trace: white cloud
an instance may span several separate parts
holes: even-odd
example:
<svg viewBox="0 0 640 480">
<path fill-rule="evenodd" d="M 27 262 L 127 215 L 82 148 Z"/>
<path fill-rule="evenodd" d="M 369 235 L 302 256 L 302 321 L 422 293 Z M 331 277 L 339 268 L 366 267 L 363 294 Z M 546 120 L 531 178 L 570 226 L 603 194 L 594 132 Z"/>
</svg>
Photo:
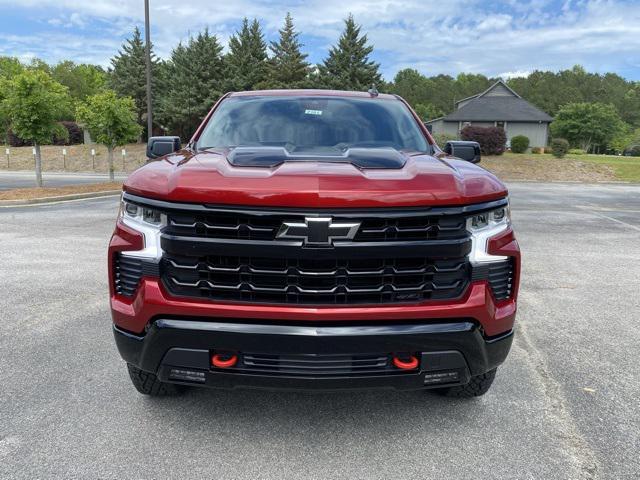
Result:
<svg viewBox="0 0 640 480">
<path fill-rule="evenodd" d="M 506 28 L 511 24 L 512 18 L 510 15 L 503 14 L 494 15 L 488 16 L 479 23 L 476 28 L 477 32 L 484 32 L 498 30 L 502 30 Z"/>
<path fill-rule="evenodd" d="M 640 2 L 625 0 L 567 0 L 562 4 L 549 0 L 505 0 L 491 3 L 491 9 L 483 0 L 451 0 L 436 2 L 416 0 L 313 0 L 302 2 L 295 0 L 238 0 L 231 2 L 152 0 L 153 39 L 158 55 L 166 57 L 177 42 L 207 26 L 225 42 L 243 16 L 258 17 L 263 24 L 268 37 L 273 38 L 281 24 L 286 11 L 290 11 L 299 30 L 312 37 L 314 44 L 328 46 L 335 42 L 342 28 L 342 21 L 351 11 L 374 44 L 386 77 L 391 78 L 398 69 L 408 66 L 417 68 L 427 74 L 473 72 L 496 76 L 521 75 L 539 68 L 560 69 L 580 63 L 590 70 L 636 71 L 636 78 L 640 78 L 637 53 L 640 49 Z M 33 32 L 0 47 L 2 54 L 34 52 L 50 61 L 80 57 L 105 65 L 134 26 L 143 24 L 143 2 L 135 0 L 94 0 L 89 2 L 73 0 L 21 0 L 20 6 L 34 12 L 46 12 L 52 32 Z M 15 0 L 0 0 L 0 5 L 15 6 Z M 311 56 L 319 61 L 324 51 Z"/>
<path fill-rule="evenodd" d="M 528 70 L 522 71 L 523 70 L 519 71 L 510 71 L 499 73 L 497 76 L 505 80 L 513 78 L 517 78 L 528 77 L 532 72 Z"/>
</svg>

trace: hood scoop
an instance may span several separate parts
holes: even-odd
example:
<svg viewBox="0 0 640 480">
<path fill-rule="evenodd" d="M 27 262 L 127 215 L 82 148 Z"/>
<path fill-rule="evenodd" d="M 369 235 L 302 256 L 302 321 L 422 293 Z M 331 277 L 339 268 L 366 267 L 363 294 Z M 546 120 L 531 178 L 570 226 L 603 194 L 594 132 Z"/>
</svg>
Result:
<svg viewBox="0 0 640 480">
<path fill-rule="evenodd" d="M 328 149 L 291 153 L 283 147 L 266 147 L 235 147 L 227 156 L 228 163 L 236 167 L 256 167 L 273 168 L 288 162 L 344 163 L 349 163 L 361 169 L 402 169 L 408 158 L 399 151 L 391 147 L 375 148 L 351 148 L 343 151 Z"/>
</svg>

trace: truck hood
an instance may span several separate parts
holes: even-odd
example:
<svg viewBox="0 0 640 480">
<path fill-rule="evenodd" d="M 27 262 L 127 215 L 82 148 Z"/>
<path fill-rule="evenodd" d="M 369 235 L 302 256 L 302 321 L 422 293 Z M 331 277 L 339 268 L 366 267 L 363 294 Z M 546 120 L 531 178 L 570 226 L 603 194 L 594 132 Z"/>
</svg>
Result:
<svg viewBox="0 0 640 480">
<path fill-rule="evenodd" d="M 290 161 L 271 167 L 233 166 L 228 160 L 229 150 L 209 150 L 198 153 L 185 149 L 165 157 L 161 160 L 148 163 L 131 174 L 125 182 L 124 189 L 128 193 L 161 200 L 192 203 L 237 205 L 323 208 L 428 206 L 461 205 L 494 200 L 507 196 L 506 187 L 491 173 L 473 164 L 439 153 L 434 156 L 421 153 L 401 153 L 407 158 L 402 168 L 385 169 L 361 168 L 350 163 L 337 163 L 322 161 Z"/>
</svg>

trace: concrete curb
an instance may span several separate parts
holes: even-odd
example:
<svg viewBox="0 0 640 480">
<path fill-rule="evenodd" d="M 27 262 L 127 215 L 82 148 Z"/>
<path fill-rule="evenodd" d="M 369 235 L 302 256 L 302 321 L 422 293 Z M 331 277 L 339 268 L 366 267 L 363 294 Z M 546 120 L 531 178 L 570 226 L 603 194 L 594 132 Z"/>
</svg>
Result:
<svg viewBox="0 0 640 480">
<path fill-rule="evenodd" d="M 15 207 L 50 203 L 54 203 L 75 200 L 95 198 L 119 195 L 121 194 L 121 190 L 110 190 L 106 191 L 93 192 L 47 197 L 25 200 L 18 199 L 14 200 L 6 200 L 0 201 L 0 207 Z"/>
</svg>

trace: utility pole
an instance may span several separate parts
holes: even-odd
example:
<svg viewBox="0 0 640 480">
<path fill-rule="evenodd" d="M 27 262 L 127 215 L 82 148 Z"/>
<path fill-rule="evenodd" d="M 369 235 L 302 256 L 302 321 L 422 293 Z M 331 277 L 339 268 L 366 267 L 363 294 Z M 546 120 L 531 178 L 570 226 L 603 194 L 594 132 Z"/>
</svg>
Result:
<svg viewBox="0 0 640 480">
<path fill-rule="evenodd" d="M 146 76 L 147 110 L 147 116 L 148 138 L 153 135 L 152 103 L 151 80 L 151 57 L 150 52 L 151 48 L 150 43 L 150 32 L 149 9 L 149 0 L 144 0 L 145 8 L 145 29 L 146 51 Z"/>
</svg>

